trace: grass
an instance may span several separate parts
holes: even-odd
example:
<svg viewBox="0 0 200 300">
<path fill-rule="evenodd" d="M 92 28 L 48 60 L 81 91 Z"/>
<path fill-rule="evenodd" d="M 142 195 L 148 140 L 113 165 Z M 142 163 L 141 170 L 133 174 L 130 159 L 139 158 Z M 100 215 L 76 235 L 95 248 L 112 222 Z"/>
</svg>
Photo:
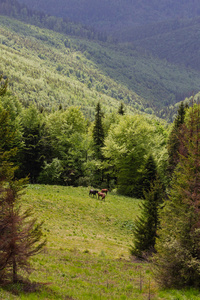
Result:
<svg viewBox="0 0 200 300">
<path fill-rule="evenodd" d="M 140 300 L 151 299 L 199 299 L 200 295 L 196 290 L 179 291 L 175 290 L 159 290 L 153 279 L 150 266 L 146 263 L 142 263 L 132 259 L 129 254 L 129 248 L 133 238 L 131 231 L 136 217 L 139 213 L 139 200 L 108 193 L 105 202 L 89 196 L 89 189 L 81 187 L 76 188 L 70 187 L 35 185 L 29 185 L 22 199 L 23 207 L 32 207 L 38 220 L 44 221 L 43 230 L 48 242 L 44 252 L 32 258 L 33 271 L 30 275 L 27 283 L 1 285 L 0 292 L 0 299 L 26 299 L 30 300 L 41 299 L 61 299 L 80 300 L 97 299 L 101 300 L 136 299 Z M 25 279 L 26 274 L 20 273 Z"/>
</svg>

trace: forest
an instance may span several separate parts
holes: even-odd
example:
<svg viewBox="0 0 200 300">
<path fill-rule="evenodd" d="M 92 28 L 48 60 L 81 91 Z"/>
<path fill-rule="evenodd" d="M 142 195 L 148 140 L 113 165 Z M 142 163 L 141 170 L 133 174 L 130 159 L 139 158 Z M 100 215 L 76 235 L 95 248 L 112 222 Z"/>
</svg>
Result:
<svg viewBox="0 0 200 300">
<path fill-rule="evenodd" d="M 1 99 L 2 110 L 9 111 L 10 118 L 9 122 L 13 132 L 16 136 L 9 147 L 12 148 L 15 144 L 18 149 L 17 161 L 16 162 L 19 167 L 18 171 L 19 177 L 24 177 L 29 176 L 31 183 L 39 183 L 73 185 L 96 186 L 102 185 L 115 187 L 117 180 L 121 190 L 128 195 L 134 195 L 134 191 L 141 178 L 146 159 L 150 155 L 154 155 L 159 166 L 160 177 L 164 177 L 164 172 L 166 156 L 165 150 L 167 135 L 167 129 L 169 125 L 165 122 L 146 115 L 132 115 L 124 114 L 125 106 L 122 110 L 122 114 L 119 113 L 120 105 L 116 111 L 111 113 L 103 113 L 100 102 L 97 103 L 95 110 L 95 118 L 94 122 L 87 120 L 78 106 L 71 106 L 64 110 L 61 105 L 58 110 L 50 112 L 39 110 L 36 105 L 32 104 L 26 107 L 15 97 L 8 92 Z M 128 170 L 129 160 L 135 161 L 137 156 L 138 171 L 133 164 L 132 170 Z M 123 180 L 126 181 L 125 172 L 129 178 L 130 184 L 125 192 L 123 185 Z M 121 160 L 122 150 L 127 157 L 127 161 Z M 95 129 L 98 136 L 102 130 L 102 140 L 95 136 Z M 124 169 L 127 164 L 127 173 Z M 100 143 L 102 150 L 98 149 Z M 138 145 L 134 145 L 137 141 Z M 8 144 L 5 148 L 9 148 Z M 139 158 L 137 153 L 140 153 Z"/>
<path fill-rule="evenodd" d="M 199 88 L 200 76 L 198 71 L 173 64 L 169 64 L 167 61 L 152 57 L 135 50 L 130 47 L 125 48 L 118 45 L 107 43 L 101 43 L 60 33 L 26 24 L 11 18 L 1 16 L 1 41 L 0 46 L 2 54 L 1 67 L 1 73 L 9 78 L 9 89 L 26 103 L 32 102 L 48 110 L 57 109 L 60 104 L 65 108 L 71 105 L 80 106 L 85 116 L 94 119 L 94 108 L 100 98 L 103 111 L 117 111 L 121 101 L 126 105 L 127 112 L 133 113 L 137 111 L 149 114 L 153 114 L 172 122 L 177 111 L 180 101 L 198 92 Z"/>
<path fill-rule="evenodd" d="M 59 17 L 67 18 L 71 21 L 88 25 L 102 31 L 108 32 L 118 37 L 127 30 L 131 30 L 140 25 L 155 23 L 164 21 L 193 18 L 200 16 L 200 6 L 197 0 L 189 1 L 191 2 L 178 0 L 173 1 L 167 0 L 157 1 L 159 0 L 152 0 L 151 3 L 147 0 L 137 0 L 115 1 L 111 0 L 111 1 L 102 0 L 101 2 L 92 0 L 63 0 L 47 2 L 43 0 L 42 1 L 34 0 L 33 1 L 27 0 L 20 0 L 20 3 L 26 4 L 28 7 L 38 11 L 42 11 L 47 14 Z"/>
</svg>

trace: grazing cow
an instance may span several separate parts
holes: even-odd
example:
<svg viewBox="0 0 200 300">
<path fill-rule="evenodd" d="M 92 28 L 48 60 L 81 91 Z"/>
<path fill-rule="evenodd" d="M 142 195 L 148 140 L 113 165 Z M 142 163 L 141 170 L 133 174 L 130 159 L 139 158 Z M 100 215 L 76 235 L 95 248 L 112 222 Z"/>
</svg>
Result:
<svg viewBox="0 0 200 300">
<path fill-rule="evenodd" d="M 92 196 L 96 195 L 95 196 L 98 194 L 98 190 L 93 190 L 92 188 L 89 192 L 89 195 L 94 195 Z"/>
<path fill-rule="evenodd" d="M 101 192 L 106 194 L 107 196 L 108 190 L 109 189 L 102 189 Z"/>
<path fill-rule="evenodd" d="M 98 200 L 100 196 L 102 199 L 103 200 L 105 201 L 105 197 L 106 195 L 104 193 L 100 192 L 98 192 Z"/>
</svg>

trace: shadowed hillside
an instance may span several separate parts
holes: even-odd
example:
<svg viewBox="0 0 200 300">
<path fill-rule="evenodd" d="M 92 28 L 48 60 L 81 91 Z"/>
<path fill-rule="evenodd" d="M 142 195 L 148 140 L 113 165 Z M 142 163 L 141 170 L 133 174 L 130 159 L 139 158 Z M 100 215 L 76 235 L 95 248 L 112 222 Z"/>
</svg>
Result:
<svg viewBox="0 0 200 300">
<path fill-rule="evenodd" d="M 154 0 L 150 1 L 146 0 L 127 0 L 123 1 L 115 0 L 108 1 L 104 0 L 100 1 L 94 0 L 59 0 L 57 1 L 53 0 L 49 1 L 41 0 L 20 0 L 21 3 L 27 4 L 30 8 L 42 11 L 49 14 L 70 19 L 70 20 L 93 26 L 99 29 L 114 32 L 122 28 L 127 29 L 134 26 L 149 23 L 158 22 L 164 20 L 169 20 L 179 18 L 193 18 L 200 15 L 200 4 L 198 0 L 190 1 L 174 0 L 176 1 L 164 0 Z"/>
</svg>

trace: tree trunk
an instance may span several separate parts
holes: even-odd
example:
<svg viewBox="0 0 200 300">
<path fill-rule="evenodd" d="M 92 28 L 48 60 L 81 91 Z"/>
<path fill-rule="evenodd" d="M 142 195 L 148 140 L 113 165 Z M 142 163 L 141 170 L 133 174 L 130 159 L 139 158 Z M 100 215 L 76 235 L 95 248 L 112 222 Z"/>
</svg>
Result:
<svg viewBox="0 0 200 300">
<path fill-rule="evenodd" d="M 12 259 L 13 265 L 13 283 L 16 283 L 17 281 L 17 266 L 15 256 L 14 254 Z"/>
</svg>

